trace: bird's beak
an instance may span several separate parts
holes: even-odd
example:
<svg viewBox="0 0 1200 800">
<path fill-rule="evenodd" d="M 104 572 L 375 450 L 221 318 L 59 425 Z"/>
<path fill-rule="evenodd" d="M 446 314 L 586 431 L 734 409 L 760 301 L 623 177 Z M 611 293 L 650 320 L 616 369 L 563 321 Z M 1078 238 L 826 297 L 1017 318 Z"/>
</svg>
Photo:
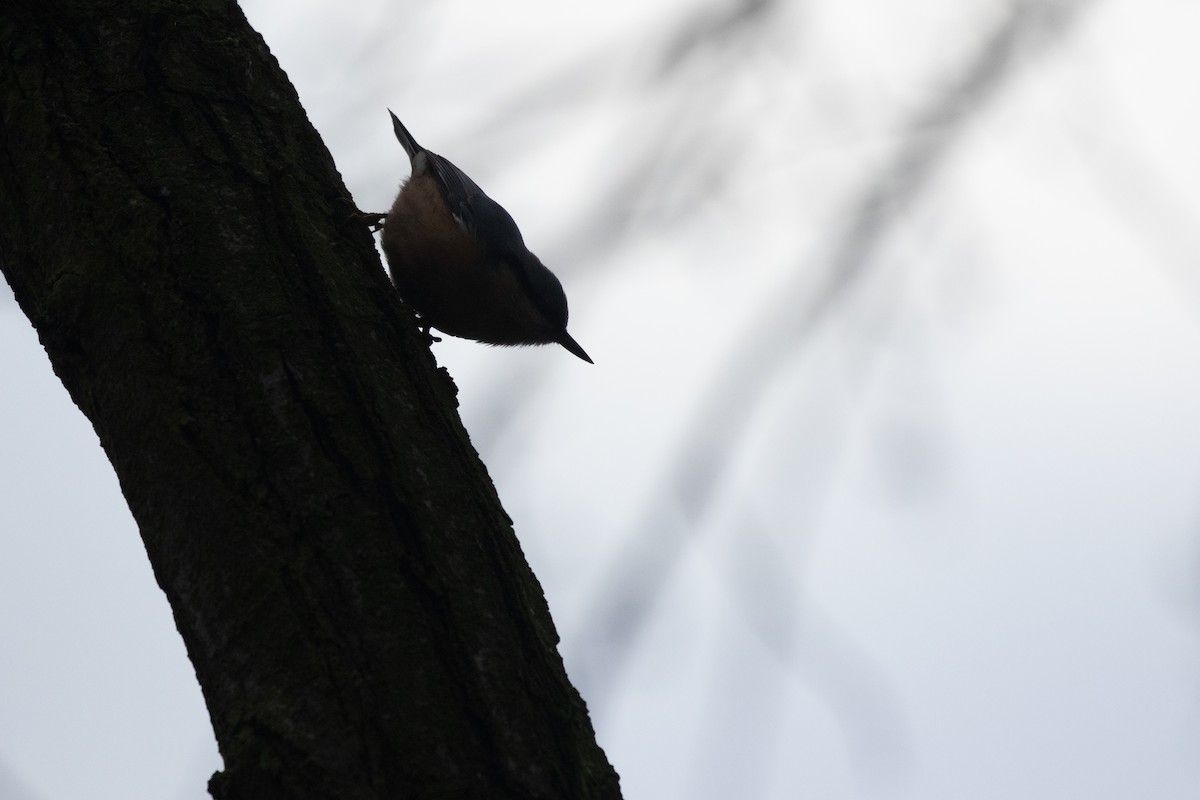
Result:
<svg viewBox="0 0 1200 800">
<path fill-rule="evenodd" d="M 556 341 L 570 352 L 588 363 L 594 363 L 583 349 L 569 334 L 566 330 L 563 330 Z"/>
</svg>

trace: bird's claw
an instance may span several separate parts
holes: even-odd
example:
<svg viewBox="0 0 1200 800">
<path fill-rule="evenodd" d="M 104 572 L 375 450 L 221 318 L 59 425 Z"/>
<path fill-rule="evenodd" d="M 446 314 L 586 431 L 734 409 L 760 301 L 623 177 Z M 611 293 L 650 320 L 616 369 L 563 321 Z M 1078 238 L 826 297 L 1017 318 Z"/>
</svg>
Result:
<svg viewBox="0 0 1200 800">
<path fill-rule="evenodd" d="M 427 344 L 431 344 L 435 342 L 440 342 L 442 341 L 441 337 L 436 337 L 430 333 L 431 325 L 427 324 L 422 324 L 418 326 L 420 331 L 427 341 Z"/>
<path fill-rule="evenodd" d="M 367 225 L 372 232 L 378 232 L 384 225 L 387 215 L 386 213 L 369 213 L 356 210 L 348 220 L 360 222 Z"/>
</svg>

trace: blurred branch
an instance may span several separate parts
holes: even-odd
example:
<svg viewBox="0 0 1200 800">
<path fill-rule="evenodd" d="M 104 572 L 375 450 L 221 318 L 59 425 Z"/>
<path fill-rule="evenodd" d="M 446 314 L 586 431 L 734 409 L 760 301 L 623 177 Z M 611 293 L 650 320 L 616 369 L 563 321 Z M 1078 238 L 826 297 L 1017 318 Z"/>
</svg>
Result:
<svg viewBox="0 0 1200 800">
<path fill-rule="evenodd" d="M 918 203 L 938 168 L 976 120 L 1025 67 L 1060 43 L 1091 0 L 1029 0 L 1013 3 L 958 73 L 961 77 L 913 118 L 890 160 L 849 209 L 845 226 L 831 238 L 828 256 L 821 260 L 824 276 L 814 292 L 808 270 L 798 269 L 791 281 L 772 294 L 769 303 L 755 316 L 756 324 L 717 366 L 686 438 L 657 493 L 611 563 L 583 626 L 591 636 L 593 661 L 578 675 L 590 697 L 603 698 L 612 690 L 658 600 L 698 527 L 705 521 L 753 414 L 745 399 L 760 395 L 778 373 L 791 365 L 817 328 L 870 278 L 876 252 L 906 211 Z"/>
<path fill-rule="evenodd" d="M 665 47 L 661 62 L 662 75 L 669 75 L 691 56 L 698 55 L 702 57 L 714 49 L 723 49 L 733 40 L 744 36 L 752 40 L 758 37 L 764 23 L 770 19 L 770 14 L 778 4 L 776 0 L 738 0 L 728 6 L 715 9 L 707 4 L 697 7 L 690 18 L 680 24 L 671 42 Z"/>
</svg>

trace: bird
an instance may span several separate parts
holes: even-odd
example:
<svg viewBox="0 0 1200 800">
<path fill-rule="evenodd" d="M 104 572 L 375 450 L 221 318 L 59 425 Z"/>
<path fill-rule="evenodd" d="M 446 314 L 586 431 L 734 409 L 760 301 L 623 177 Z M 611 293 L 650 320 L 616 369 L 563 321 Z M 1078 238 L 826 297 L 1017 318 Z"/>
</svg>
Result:
<svg viewBox="0 0 1200 800">
<path fill-rule="evenodd" d="M 501 346 L 558 344 L 582 360 L 595 363 L 567 331 L 568 305 L 560 280 L 528 249 L 513 217 L 452 162 L 419 145 L 398 118 L 389 108 L 395 135 L 411 161 L 411 176 L 403 183 L 388 214 L 362 214 L 382 227 L 381 244 L 393 283 L 404 301 L 418 313 L 425 335 L 432 328 L 449 335 Z"/>
</svg>

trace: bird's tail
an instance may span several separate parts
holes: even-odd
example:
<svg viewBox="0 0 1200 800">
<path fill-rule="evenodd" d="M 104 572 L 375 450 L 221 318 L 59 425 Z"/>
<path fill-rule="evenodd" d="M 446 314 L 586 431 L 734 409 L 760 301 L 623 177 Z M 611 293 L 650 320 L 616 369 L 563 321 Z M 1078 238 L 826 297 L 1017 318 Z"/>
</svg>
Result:
<svg viewBox="0 0 1200 800">
<path fill-rule="evenodd" d="M 392 120 L 395 135 L 410 159 L 410 162 L 414 162 L 417 153 L 423 150 L 415 141 L 405 127 L 392 111 L 389 109 L 389 114 Z"/>
</svg>

